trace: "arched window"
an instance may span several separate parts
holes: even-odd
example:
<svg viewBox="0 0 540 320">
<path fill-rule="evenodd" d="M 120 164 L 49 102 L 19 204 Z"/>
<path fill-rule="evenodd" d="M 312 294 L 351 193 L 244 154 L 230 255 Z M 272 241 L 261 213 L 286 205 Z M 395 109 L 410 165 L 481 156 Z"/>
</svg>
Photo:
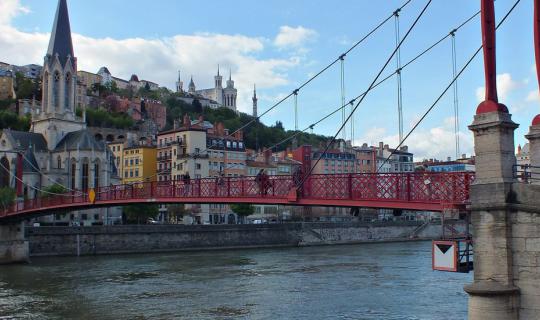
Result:
<svg viewBox="0 0 540 320">
<path fill-rule="evenodd" d="M 76 163 L 74 159 L 72 159 L 71 162 L 71 170 L 70 174 L 71 186 L 72 189 L 76 189 Z"/>
<path fill-rule="evenodd" d="M 88 190 L 89 186 L 89 166 L 88 161 L 84 161 L 82 164 L 81 169 L 81 189 L 86 192 Z"/>
<path fill-rule="evenodd" d="M 59 90 L 60 78 L 60 73 L 57 71 L 54 72 L 53 83 L 53 97 L 52 103 L 54 110 L 59 110 L 60 104 L 60 94 Z"/>
<path fill-rule="evenodd" d="M 99 173 L 100 168 L 99 159 L 94 165 L 94 188 L 100 187 L 98 186 L 100 185 L 99 183 L 100 171 Z"/>
<path fill-rule="evenodd" d="M 72 87 L 71 83 L 72 78 L 70 73 L 67 73 L 65 77 L 65 89 L 64 105 L 64 109 L 66 110 L 70 110 L 70 100 L 72 92 Z"/>
<path fill-rule="evenodd" d="M 48 98 L 49 78 L 49 73 L 47 72 L 45 72 L 43 78 L 43 89 L 42 106 L 42 110 L 43 112 L 47 112 L 48 106 Z"/>
<path fill-rule="evenodd" d="M 0 161 L 1 166 L 0 167 L 0 187 L 2 188 L 11 186 L 9 185 L 10 179 L 10 165 L 8 160 L 6 157 L 2 157 Z"/>
</svg>

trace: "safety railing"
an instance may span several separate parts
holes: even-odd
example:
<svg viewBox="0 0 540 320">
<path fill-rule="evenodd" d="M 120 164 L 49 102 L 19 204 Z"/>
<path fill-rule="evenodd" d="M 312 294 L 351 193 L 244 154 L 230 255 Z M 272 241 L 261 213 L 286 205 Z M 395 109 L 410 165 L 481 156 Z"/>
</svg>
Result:
<svg viewBox="0 0 540 320">
<path fill-rule="evenodd" d="M 320 175 L 311 175 L 297 191 L 298 198 L 317 200 L 323 205 L 325 200 L 331 201 L 338 200 L 415 202 L 419 203 L 460 205 L 468 202 L 471 183 L 474 179 L 474 173 L 466 172 L 438 173 L 426 172 L 418 173 L 379 173 Z M 95 204 L 112 202 L 153 200 L 164 202 L 174 199 L 183 198 L 207 199 L 211 202 L 233 199 L 250 198 L 285 199 L 304 177 L 296 176 L 269 176 L 258 178 L 254 176 L 242 177 L 224 177 L 169 181 L 163 182 L 143 182 L 132 184 L 115 185 L 95 188 Z M 69 208 L 71 204 L 76 206 L 92 204 L 87 193 L 75 192 L 17 202 L 0 212 L 0 218 L 23 212 L 41 209 Z"/>
</svg>

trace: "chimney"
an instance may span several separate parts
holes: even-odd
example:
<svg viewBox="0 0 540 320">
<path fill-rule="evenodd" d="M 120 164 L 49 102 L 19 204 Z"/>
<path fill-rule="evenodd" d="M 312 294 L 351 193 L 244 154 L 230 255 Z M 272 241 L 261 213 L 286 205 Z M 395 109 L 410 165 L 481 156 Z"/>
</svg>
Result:
<svg viewBox="0 0 540 320">
<path fill-rule="evenodd" d="M 517 154 L 517 155 L 521 155 L 522 149 L 521 145 L 519 144 L 518 143 Z"/>
<path fill-rule="evenodd" d="M 383 150 L 384 146 L 384 143 L 383 142 L 379 142 L 379 149 L 382 150 Z"/>
<path fill-rule="evenodd" d="M 466 154 L 462 154 L 461 158 L 464 159 L 466 159 Z"/>
<path fill-rule="evenodd" d="M 451 161 L 451 157 L 447 157 L 447 161 L 450 162 Z"/>
<path fill-rule="evenodd" d="M 179 121 L 175 119 L 174 121 L 173 119 L 173 128 L 174 130 L 178 129 L 178 125 L 180 123 L 178 123 Z"/>
<path fill-rule="evenodd" d="M 389 145 L 387 144 L 385 144 L 384 147 L 385 150 L 389 150 Z"/>
</svg>

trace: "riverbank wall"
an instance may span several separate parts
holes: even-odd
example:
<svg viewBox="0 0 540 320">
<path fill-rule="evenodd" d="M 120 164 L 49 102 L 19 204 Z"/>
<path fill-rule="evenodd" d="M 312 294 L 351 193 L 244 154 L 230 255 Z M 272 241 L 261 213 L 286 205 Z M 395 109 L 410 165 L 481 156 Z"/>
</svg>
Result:
<svg viewBox="0 0 540 320">
<path fill-rule="evenodd" d="M 296 246 L 347 244 L 370 242 L 401 241 L 439 239 L 442 235 L 442 228 L 440 224 L 413 222 L 385 222 L 383 223 L 295 223 L 252 225 L 134 225 L 79 227 L 28 227 L 25 231 L 29 244 L 30 256 L 68 256 L 179 251 L 208 250 Z M 455 225 L 456 229 L 465 229 L 465 223 Z"/>
</svg>

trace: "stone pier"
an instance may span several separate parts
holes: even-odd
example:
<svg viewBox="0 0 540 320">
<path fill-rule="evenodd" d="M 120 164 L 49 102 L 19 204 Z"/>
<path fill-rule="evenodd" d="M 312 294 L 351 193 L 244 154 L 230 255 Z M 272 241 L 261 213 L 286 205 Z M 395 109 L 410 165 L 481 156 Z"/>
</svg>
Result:
<svg viewBox="0 0 540 320">
<path fill-rule="evenodd" d="M 0 264 L 19 263 L 25 263 L 29 261 L 29 245 L 27 240 L 25 240 L 24 223 L 19 223 L 0 225 Z"/>
</svg>

